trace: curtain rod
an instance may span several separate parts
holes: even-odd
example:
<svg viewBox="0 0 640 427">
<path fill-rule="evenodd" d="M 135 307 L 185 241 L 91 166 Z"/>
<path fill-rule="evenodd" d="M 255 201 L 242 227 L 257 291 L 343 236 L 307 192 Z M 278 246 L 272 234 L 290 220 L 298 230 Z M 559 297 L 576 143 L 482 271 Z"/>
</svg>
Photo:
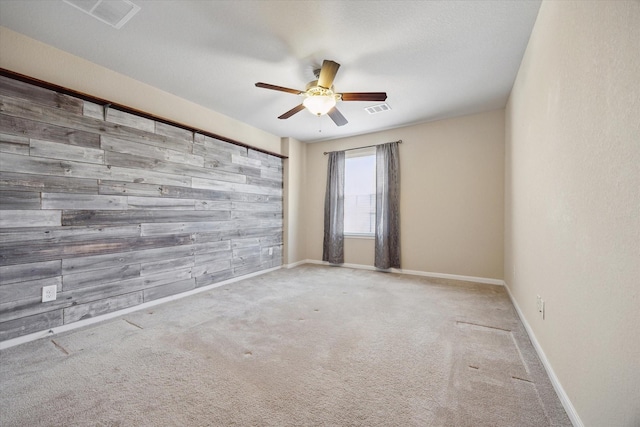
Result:
<svg viewBox="0 0 640 427">
<path fill-rule="evenodd" d="M 338 151 L 348 151 L 352 150 L 368 148 L 377 146 L 378 145 L 383 145 L 381 144 L 376 144 L 372 145 L 360 147 L 358 147 L 342 150 L 335 150 Z M 399 139 L 401 140 L 389 142 L 391 143 L 394 142 L 399 143 L 399 144 L 403 142 L 401 139 Z M 325 152 L 322 154 L 326 155 L 330 153 L 330 152 Z M 331 152 L 335 152 L 336 151 L 331 151 Z"/>
</svg>

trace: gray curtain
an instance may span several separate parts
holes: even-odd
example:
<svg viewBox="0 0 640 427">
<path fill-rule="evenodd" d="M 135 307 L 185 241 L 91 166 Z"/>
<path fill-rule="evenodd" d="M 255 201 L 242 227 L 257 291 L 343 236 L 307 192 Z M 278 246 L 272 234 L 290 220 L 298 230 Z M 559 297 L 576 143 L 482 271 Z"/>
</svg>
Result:
<svg viewBox="0 0 640 427">
<path fill-rule="evenodd" d="M 399 209 L 399 188 L 400 184 L 398 142 L 378 145 L 376 149 L 376 218 L 375 241 L 375 267 L 382 269 L 395 268 L 400 268 L 400 232 Z"/>
<path fill-rule="evenodd" d="M 325 196 L 324 223 L 323 260 L 333 264 L 340 264 L 344 263 L 344 187 L 345 165 L 345 154 L 343 150 L 339 152 L 330 152 L 328 161 L 327 184 Z"/>
</svg>

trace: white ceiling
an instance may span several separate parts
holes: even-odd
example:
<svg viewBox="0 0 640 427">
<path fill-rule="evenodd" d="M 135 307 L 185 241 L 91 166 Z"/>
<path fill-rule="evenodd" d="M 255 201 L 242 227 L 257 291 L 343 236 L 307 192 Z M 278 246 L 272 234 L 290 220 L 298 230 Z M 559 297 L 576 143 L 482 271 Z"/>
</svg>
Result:
<svg viewBox="0 0 640 427">
<path fill-rule="evenodd" d="M 279 136 L 288 136 L 308 142 L 342 137 L 501 108 L 505 105 L 538 12 L 541 0 L 387 1 L 196 1 L 132 0 L 142 9 L 120 29 L 116 29 L 59 0 L 0 0 L 0 25 Z M 299 96 L 254 87 L 258 81 L 303 90 L 324 58 L 342 64 L 333 83 L 337 92 L 387 91 L 391 111 L 370 115 L 363 109 L 378 102 L 339 102 L 338 108 L 350 122 L 338 128 L 327 115 L 319 118 L 303 111 L 284 121 L 276 117 L 301 103 Z"/>
</svg>

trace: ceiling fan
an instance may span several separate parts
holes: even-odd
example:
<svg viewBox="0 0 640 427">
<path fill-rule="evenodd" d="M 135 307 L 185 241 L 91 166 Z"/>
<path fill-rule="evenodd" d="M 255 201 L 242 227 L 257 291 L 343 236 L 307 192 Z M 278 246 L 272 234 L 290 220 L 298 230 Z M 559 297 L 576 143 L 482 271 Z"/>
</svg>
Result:
<svg viewBox="0 0 640 427">
<path fill-rule="evenodd" d="M 254 85 L 257 87 L 280 91 L 297 95 L 301 95 L 305 98 L 302 103 L 288 111 L 278 117 L 280 119 L 287 119 L 305 108 L 313 114 L 319 116 L 326 114 L 332 119 L 337 126 L 342 126 L 348 123 L 346 119 L 339 111 L 336 107 L 337 101 L 385 101 L 387 97 L 386 92 L 362 92 L 338 93 L 334 91 L 333 82 L 339 68 L 340 64 L 330 60 L 324 60 L 321 68 L 315 72 L 317 80 L 312 81 L 308 83 L 304 91 L 259 82 Z"/>
</svg>

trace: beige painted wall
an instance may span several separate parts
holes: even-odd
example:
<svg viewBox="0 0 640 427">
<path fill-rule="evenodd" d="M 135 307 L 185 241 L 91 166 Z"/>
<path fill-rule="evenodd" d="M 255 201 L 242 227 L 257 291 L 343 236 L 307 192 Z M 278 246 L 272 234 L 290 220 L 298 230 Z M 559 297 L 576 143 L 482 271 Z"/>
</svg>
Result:
<svg viewBox="0 0 640 427">
<path fill-rule="evenodd" d="M 293 138 L 282 138 L 282 154 L 289 157 L 284 160 L 283 177 L 284 192 L 283 197 L 284 232 L 283 239 L 284 243 L 283 264 L 293 264 L 306 259 L 305 246 L 306 239 L 304 225 L 304 216 L 302 212 L 306 183 L 305 175 L 306 153 L 307 145 Z"/>
<path fill-rule="evenodd" d="M 281 143 L 280 138 L 246 124 L 123 75 L 17 33 L 4 27 L 0 27 L 0 67 L 35 78 L 146 112 L 162 118 L 210 132 L 274 153 L 280 154 Z"/>
<path fill-rule="evenodd" d="M 322 260 L 323 208 L 326 179 L 327 158 L 322 152 L 382 143 L 402 139 L 400 147 L 401 189 L 401 234 L 402 268 L 407 270 L 501 279 L 503 274 L 503 212 L 504 146 L 504 110 L 422 124 L 366 135 L 310 144 L 307 148 L 305 215 L 307 235 L 306 254 L 309 259 Z M 373 240 L 347 239 L 345 243 L 345 262 L 372 266 L 374 254 Z"/>
<path fill-rule="evenodd" d="M 542 6 L 507 107 L 506 128 L 505 279 L 568 398 L 585 426 L 640 426 L 640 1 L 568 2 L 545 1 Z M 536 312 L 536 294 L 546 300 L 546 317 L 543 321 Z"/>
</svg>

